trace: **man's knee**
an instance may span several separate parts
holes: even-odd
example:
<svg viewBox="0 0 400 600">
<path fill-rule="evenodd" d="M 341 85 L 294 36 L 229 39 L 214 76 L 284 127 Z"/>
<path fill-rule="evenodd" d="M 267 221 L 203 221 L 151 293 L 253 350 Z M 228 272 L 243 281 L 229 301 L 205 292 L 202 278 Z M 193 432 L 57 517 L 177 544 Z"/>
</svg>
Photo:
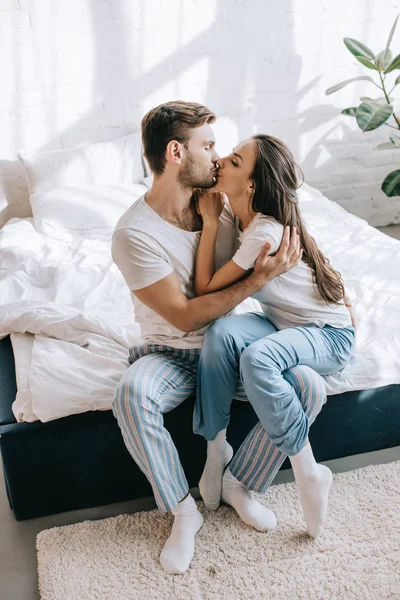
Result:
<svg viewBox="0 0 400 600">
<path fill-rule="evenodd" d="M 143 393 L 143 382 L 141 376 L 135 376 L 128 370 L 116 386 L 112 408 L 114 416 L 119 420 L 129 418 L 135 421 L 140 410 L 140 404 L 141 396 Z"/>
<path fill-rule="evenodd" d="M 309 367 L 304 365 L 299 365 L 283 372 L 283 377 L 291 384 L 302 403 L 305 409 L 310 408 L 311 405 L 318 405 L 322 406 L 326 401 L 327 397 L 325 383 L 323 377 Z"/>
</svg>

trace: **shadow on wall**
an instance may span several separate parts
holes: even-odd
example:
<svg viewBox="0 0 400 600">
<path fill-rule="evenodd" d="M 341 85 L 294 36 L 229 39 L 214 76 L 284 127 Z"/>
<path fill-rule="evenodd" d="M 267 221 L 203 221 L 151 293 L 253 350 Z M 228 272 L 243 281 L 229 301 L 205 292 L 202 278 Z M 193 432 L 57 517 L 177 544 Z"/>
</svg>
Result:
<svg viewBox="0 0 400 600">
<path fill-rule="evenodd" d="M 385 210 L 393 222 L 398 222 L 400 215 L 395 209 L 392 199 L 385 196 L 381 189 L 382 182 L 398 159 L 397 150 L 376 151 L 376 147 L 379 143 L 387 141 L 387 134 L 384 128 L 377 132 L 373 131 L 369 138 L 364 136 L 361 130 L 350 127 L 349 117 L 342 116 L 341 120 L 333 122 L 338 110 L 328 105 L 318 105 L 299 114 L 299 120 L 303 119 L 299 127 L 299 136 L 331 121 L 332 125 L 317 138 L 302 161 L 301 166 L 307 183 L 316 187 L 331 199 L 343 205 L 347 210 L 365 219 L 365 204 L 368 197 L 374 201 L 368 205 L 369 216 L 376 225 L 388 223 Z"/>
<path fill-rule="evenodd" d="M 134 38 L 134 61 L 128 61 L 123 8 L 120 0 L 110 3 L 91 0 L 90 6 L 96 59 L 93 89 L 93 107 L 88 113 L 42 146 L 38 151 L 54 149 L 61 138 L 63 146 L 70 147 L 88 142 L 103 141 L 128 133 L 138 126 L 143 115 L 147 99 L 170 81 L 178 80 L 179 76 L 206 56 L 208 60 L 208 73 L 205 81 L 198 83 L 205 88 L 204 101 L 220 117 L 230 117 L 237 126 L 237 138 L 242 139 L 263 128 L 264 123 L 276 120 L 280 129 L 281 109 L 274 103 L 274 113 L 271 108 L 271 98 L 278 94 L 284 94 L 287 100 L 282 109 L 286 115 L 293 115 L 290 125 L 293 139 L 297 140 L 296 98 L 301 62 L 294 54 L 293 29 L 293 16 L 291 12 L 291 0 L 282 0 L 279 4 L 259 3 L 252 9 L 244 1 L 216 0 L 215 18 L 210 27 L 182 46 L 146 72 L 142 73 L 144 45 L 143 36 L 145 0 L 135 3 L 135 19 L 138 25 Z M 19 161 L 0 161 L 0 177 L 8 203 L 15 205 L 17 200 L 22 212 L 30 213 L 26 183 Z M 19 147 L 20 134 L 15 130 L 15 147 Z M 0 224 L 8 210 L 7 206 L 0 214 Z M 297 155 L 297 149 L 291 143 L 291 150 Z M 168 31 L 163 40 L 168 41 Z M 278 131 L 268 131 L 279 136 Z M 163 101 L 172 100 L 167 96 Z"/>
<path fill-rule="evenodd" d="M 301 58 L 295 55 L 294 40 L 294 20 L 291 0 L 283 0 L 274 6 L 269 3 L 259 3 L 252 9 L 243 1 L 216 0 L 214 21 L 208 28 L 151 68 L 143 72 L 145 0 L 134 3 L 135 16 L 133 22 L 135 36 L 127 44 L 123 5 L 121 0 L 110 3 L 91 0 L 90 5 L 95 53 L 95 73 L 93 81 L 93 105 L 90 111 L 43 146 L 38 151 L 54 149 L 60 139 L 66 147 L 106 140 L 131 132 L 139 125 L 149 97 L 171 81 L 176 81 L 179 91 L 179 76 L 208 56 L 208 72 L 205 80 L 198 84 L 205 89 L 205 102 L 220 117 L 228 117 L 236 123 L 238 140 L 244 138 L 257 131 L 263 131 L 268 122 L 268 132 L 281 137 L 288 143 L 294 155 L 298 156 L 298 139 L 301 134 L 311 130 L 337 116 L 337 109 L 327 105 L 318 105 L 298 115 L 297 102 L 318 83 L 319 76 L 299 90 L 298 85 L 301 68 Z M 313 146 L 302 163 L 305 173 L 317 182 L 332 172 L 347 140 L 354 144 L 359 135 L 344 123 L 341 128 L 344 138 L 339 145 L 327 139 L 329 134 L 325 134 Z M 0 161 L 0 177 L 8 203 L 19 207 L 20 216 L 30 216 L 28 192 L 19 161 Z M 320 153 L 325 149 L 330 158 L 317 168 Z M 0 214 L 0 224 L 9 211 L 7 206 Z M 134 53 L 134 61 L 128 60 L 128 46 Z M 168 33 L 160 36 L 160 43 L 168 39 Z M 21 135 L 15 130 L 16 148 Z M 182 19 L 182 2 L 177 17 Z M 282 102 L 271 100 L 278 97 L 287 99 Z"/>
</svg>

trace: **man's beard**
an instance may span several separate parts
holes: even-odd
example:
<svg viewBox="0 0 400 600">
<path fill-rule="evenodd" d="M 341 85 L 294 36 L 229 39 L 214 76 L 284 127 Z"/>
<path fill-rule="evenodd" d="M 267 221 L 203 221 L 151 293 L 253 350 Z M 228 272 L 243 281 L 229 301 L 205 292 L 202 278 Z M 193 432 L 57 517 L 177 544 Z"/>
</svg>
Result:
<svg viewBox="0 0 400 600">
<path fill-rule="evenodd" d="M 185 163 L 179 173 L 178 180 L 182 187 L 186 187 L 211 188 L 214 184 L 213 172 L 211 168 L 207 170 L 196 166 L 196 164 L 191 153 L 187 151 Z"/>
</svg>

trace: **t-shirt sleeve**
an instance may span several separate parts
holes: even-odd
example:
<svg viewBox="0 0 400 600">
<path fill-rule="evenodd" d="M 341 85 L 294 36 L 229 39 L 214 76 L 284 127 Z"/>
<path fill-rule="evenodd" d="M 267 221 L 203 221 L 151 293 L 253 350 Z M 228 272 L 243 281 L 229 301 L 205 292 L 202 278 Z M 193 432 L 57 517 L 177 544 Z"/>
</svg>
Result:
<svg viewBox="0 0 400 600">
<path fill-rule="evenodd" d="M 122 229 L 114 232 L 112 239 L 112 256 L 113 260 L 120 270 L 127 284 L 131 290 L 137 290 L 151 285 L 171 274 L 173 269 L 160 249 L 156 247 L 151 239 L 140 234 L 127 229 Z"/>
<path fill-rule="evenodd" d="M 263 222 L 261 221 L 253 227 L 249 227 L 248 233 L 245 229 L 240 246 L 232 259 L 240 268 L 247 270 L 253 268 L 263 246 L 267 242 L 272 243 L 270 254 L 275 253 L 279 248 L 282 237 L 281 226 L 276 227 L 275 224 L 267 221 Z"/>
</svg>

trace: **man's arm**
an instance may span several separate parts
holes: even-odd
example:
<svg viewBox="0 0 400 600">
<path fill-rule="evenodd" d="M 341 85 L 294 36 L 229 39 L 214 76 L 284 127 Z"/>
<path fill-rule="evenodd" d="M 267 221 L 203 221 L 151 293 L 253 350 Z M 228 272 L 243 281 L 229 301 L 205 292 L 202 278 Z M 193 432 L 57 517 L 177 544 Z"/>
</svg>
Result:
<svg viewBox="0 0 400 600">
<path fill-rule="evenodd" d="M 186 298 L 181 289 L 177 276 L 173 273 L 152 285 L 133 292 L 138 299 L 156 312 L 175 327 L 182 331 L 188 332 L 197 330 L 207 325 L 228 313 L 246 298 L 258 291 L 270 280 L 296 266 L 301 259 L 302 254 L 297 233 L 294 228 L 290 237 L 289 228 L 286 228 L 279 251 L 272 258 L 268 255 L 270 244 L 265 244 L 255 265 L 253 273 L 243 280 L 223 290 L 192 299 Z"/>
</svg>

